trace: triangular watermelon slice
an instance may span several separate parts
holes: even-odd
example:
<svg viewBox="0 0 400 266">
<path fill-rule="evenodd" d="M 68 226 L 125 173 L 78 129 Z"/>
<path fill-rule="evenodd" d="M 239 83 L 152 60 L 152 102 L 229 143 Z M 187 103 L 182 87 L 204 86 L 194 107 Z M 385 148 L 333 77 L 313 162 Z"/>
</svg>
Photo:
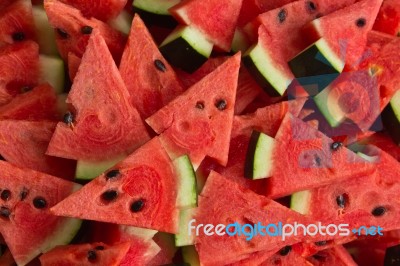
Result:
<svg viewBox="0 0 400 266">
<path fill-rule="evenodd" d="M 112 245 L 111 246 L 100 242 L 101 243 L 96 243 L 73 245 L 59 246 L 40 256 L 40 261 L 42 266 L 67 265 L 96 265 L 119 266 L 121 261 L 123 260 L 130 246 L 129 242 Z"/>
<path fill-rule="evenodd" d="M 362 176 L 373 172 L 375 167 L 370 163 L 346 148 L 340 142 L 335 142 L 316 129 L 288 113 L 282 123 L 274 139 L 262 134 L 253 133 L 252 140 L 249 146 L 246 173 L 248 177 L 259 178 L 269 177 L 267 185 L 268 189 L 267 195 L 272 198 L 279 198 L 307 188 L 316 187 L 358 176 Z"/>
<path fill-rule="evenodd" d="M 25 40 L 35 40 L 35 28 L 33 19 L 32 6 L 31 1 L 27 0 L 17 0 L 2 10 L 0 7 L 0 45 L 7 44 L 24 41 Z"/>
<path fill-rule="evenodd" d="M 322 38 L 318 43 L 321 52 L 327 57 L 329 62 L 341 73 L 345 65 L 352 68 L 358 64 L 362 57 L 367 40 L 367 33 L 371 30 L 383 0 L 362 0 L 352 5 L 312 21 L 305 29 L 304 34 L 310 38 L 310 40 L 315 41 Z"/>
<path fill-rule="evenodd" d="M 45 252 L 57 245 L 67 244 L 74 236 L 82 223 L 78 220 L 62 217 L 58 217 L 50 213 L 50 208 L 69 195 L 80 186 L 74 183 L 41 173 L 32 170 L 19 168 L 7 162 L 0 161 L 0 167 L 2 170 L 2 180 L 1 184 L 2 194 L 2 200 L 0 226 L 0 232 L 4 238 L 6 243 L 18 265 L 25 265 L 42 252 Z"/>
<path fill-rule="evenodd" d="M 277 224 L 281 222 L 308 224 L 308 219 L 304 216 L 298 214 L 272 200 L 248 190 L 244 189 L 234 182 L 229 180 L 215 172 L 212 172 L 208 178 L 199 200 L 199 206 L 194 216 L 195 222 L 191 226 L 211 224 L 215 226 L 219 224 L 226 225 L 235 223 L 255 225 L 259 222 L 264 225 L 273 224 Z M 238 234 L 231 236 L 226 233 L 222 235 L 213 234 L 209 235 L 204 234 L 203 228 L 199 228 L 199 234 L 195 237 L 196 249 L 199 253 L 200 261 L 205 265 L 223 265 L 235 262 L 246 258 L 255 252 L 260 251 L 266 252 L 299 242 L 306 237 L 302 234 L 290 236 L 283 241 L 281 237 L 268 235 L 263 236 L 259 234 L 253 236 L 250 240 L 246 240 L 247 236 Z M 196 232 L 191 228 L 193 235 Z"/>
<path fill-rule="evenodd" d="M 198 0 L 189 0 L 181 2 L 170 9 L 170 12 L 177 20 L 182 22 L 187 25 L 190 25 L 200 30 L 210 42 L 216 45 L 216 46 L 224 51 L 230 51 L 231 45 L 240 11 L 242 3 L 242 0 L 210 0 L 206 1 Z"/>
<path fill-rule="evenodd" d="M 150 138 L 138 113 L 129 103 L 129 94 L 108 49 L 104 40 L 98 31 L 94 30 L 76 76 L 66 103 L 71 104 L 70 113 L 67 113 L 65 122 L 59 122 L 46 152 L 50 155 L 77 160 L 97 161 L 108 160 L 121 156 L 126 156 Z"/>
<path fill-rule="evenodd" d="M 10 102 L 12 98 L 19 94 L 27 88 L 31 88 L 37 85 L 39 78 L 39 47 L 34 41 L 26 41 L 21 43 L 9 44 L 0 48 L 0 73 L 2 73 L 0 77 L 0 106 Z"/>
<path fill-rule="evenodd" d="M 52 210 L 56 215 L 76 217 L 87 219 L 143 227 L 171 233 L 177 232 L 178 210 L 176 206 L 177 194 L 177 180 L 172 162 L 163 148 L 159 139 L 156 137 L 137 150 L 123 161 L 116 165 L 109 171 L 101 175 L 86 185 L 81 189 L 56 205 Z"/>
<path fill-rule="evenodd" d="M 100 31 L 108 46 L 111 53 L 116 61 L 119 62 L 123 51 L 126 40 L 126 37 L 120 32 L 112 28 L 106 23 L 94 18 L 85 18 L 79 10 L 61 2 L 52 0 L 46 0 L 44 6 L 51 25 L 56 31 L 56 41 L 60 55 L 65 60 L 67 60 L 69 51 L 75 53 L 78 57 L 82 56 L 88 43 L 89 38 L 94 28 Z"/>
<path fill-rule="evenodd" d="M 42 84 L 29 91 L 17 95 L 9 103 L 0 107 L 0 120 L 4 119 L 27 120 L 54 120 L 58 119 L 57 104 L 57 97 L 53 88 L 48 84 Z"/>
<path fill-rule="evenodd" d="M 163 57 L 160 52 L 151 35 L 143 22 L 138 15 L 135 15 L 132 24 L 129 38 L 122 57 L 119 69 L 122 77 L 131 96 L 132 105 L 137 109 L 143 118 L 147 118 L 184 91 L 173 69 Z"/>
<path fill-rule="evenodd" d="M 69 180 L 73 180 L 75 171 L 76 161 L 45 155 L 47 148 L 57 123 L 50 121 L 0 120 L 0 153 L 7 161 L 20 167 L 24 167 L 59 177 Z"/>
<path fill-rule="evenodd" d="M 160 138 L 172 158 L 175 158 L 188 153 L 195 170 L 207 154 L 223 165 L 227 164 L 230 136 L 233 118 L 238 76 L 240 64 L 240 54 L 236 54 L 186 91 L 152 116 L 145 120 L 157 133 L 161 134 Z"/>
</svg>

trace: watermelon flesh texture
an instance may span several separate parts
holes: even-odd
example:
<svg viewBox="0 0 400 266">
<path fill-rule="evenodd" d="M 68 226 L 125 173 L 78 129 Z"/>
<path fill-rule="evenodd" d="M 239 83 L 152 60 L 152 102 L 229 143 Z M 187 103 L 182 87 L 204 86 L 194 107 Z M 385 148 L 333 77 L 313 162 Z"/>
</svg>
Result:
<svg viewBox="0 0 400 266">
<path fill-rule="evenodd" d="M 63 122 L 59 122 L 50 143 L 47 151 L 49 155 L 78 160 L 93 161 L 110 160 L 117 157 L 127 155 L 150 138 L 138 113 L 129 103 L 129 94 L 107 47 L 99 32 L 95 30 L 92 35 L 71 89 L 66 102 L 72 106 L 70 110 L 74 116 L 72 125 Z"/>
<path fill-rule="evenodd" d="M 69 180 L 73 180 L 76 165 L 76 161 L 45 155 L 47 147 L 56 126 L 56 122 L 46 121 L 0 120 L 0 139 L 2 140 L 2 144 L 0 147 L 0 153 L 7 161 L 20 167 L 24 167 L 59 177 Z"/>
<path fill-rule="evenodd" d="M 237 85 L 238 75 L 240 64 L 240 54 L 236 54 L 194 85 L 146 120 L 146 121 L 156 133 L 161 134 L 160 138 L 169 154 L 173 159 L 186 154 L 189 156 L 195 170 L 207 154 L 223 165 L 227 164 L 230 135 L 232 125 Z"/>
<path fill-rule="evenodd" d="M 26 41 L 26 42 L 4 45 L 0 51 L 0 73 L 2 73 L 0 80 L 0 106 L 10 102 L 12 98 L 21 93 L 24 88 L 31 88 L 37 85 L 39 78 L 39 49 L 37 44 L 32 41 Z"/>
<path fill-rule="evenodd" d="M 82 28 L 88 26 L 99 31 L 103 37 L 110 51 L 117 63 L 118 63 L 121 57 L 127 37 L 120 32 L 112 28 L 106 23 L 94 18 L 85 18 L 78 9 L 72 7 L 60 2 L 51 0 L 46 0 L 44 3 L 45 10 L 51 25 L 56 31 L 56 41 L 59 53 L 64 60 L 67 60 L 69 52 L 75 53 L 78 57 L 82 56 L 88 43 L 91 34 L 86 34 L 82 33 Z"/>
<path fill-rule="evenodd" d="M 74 7 L 80 10 L 84 16 L 89 18 L 94 17 L 98 19 L 103 21 L 107 21 L 112 18 L 114 18 L 122 11 L 126 4 L 128 0 L 95 0 L 91 1 L 83 0 L 61 0 L 61 2 Z"/>
<path fill-rule="evenodd" d="M 118 266 L 125 256 L 130 246 L 129 242 L 122 243 L 110 246 L 100 242 L 101 243 L 90 243 L 75 245 L 59 246 L 40 256 L 40 261 L 42 266 L 48 266 L 61 265 L 65 266 L 82 265 L 82 266 L 95 264 L 100 265 Z"/>
<path fill-rule="evenodd" d="M 248 190 L 244 189 L 234 182 L 229 180 L 215 172 L 211 172 L 208 178 L 205 186 L 199 198 L 199 206 L 194 216 L 196 220 L 196 225 L 201 224 L 224 224 L 226 225 L 237 222 L 241 224 L 247 223 L 252 224 L 260 223 L 265 224 L 282 222 L 299 223 L 307 224 L 309 220 L 305 217 L 291 211 L 287 208 L 272 200 Z M 250 241 L 246 241 L 245 236 L 229 236 L 226 234 L 222 236 L 215 235 L 207 236 L 200 230 L 199 234 L 195 239 L 196 250 L 203 265 L 217 265 L 233 263 L 245 259 L 253 253 L 259 251 L 267 252 L 284 246 L 293 244 L 301 241 L 304 236 L 300 235 L 287 237 L 284 242 L 279 236 L 275 237 L 269 236 L 267 237 L 258 235 L 253 237 Z"/>
<path fill-rule="evenodd" d="M 2 205 L 2 218 L 0 222 L 0 231 L 17 264 L 22 265 L 26 264 L 42 252 L 46 251 L 57 245 L 65 244 L 71 240 L 80 226 L 80 221 L 78 220 L 55 216 L 50 212 L 50 208 L 63 199 L 80 186 L 77 184 L 38 172 L 31 170 L 17 167 L 4 161 L 0 161 L 0 165 L 2 170 L 2 183 L 1 187 L 3 191 L 9 190 L 11 195 Z M 4 213 L 10 213 L 8 217 Z M 38 199 L 41 204 L 37 204 Z M 34 206 L 42 206 L 39 208 Z"/>
<path fill-rule="evenodd" d="M 55 214 L 62 216 L 67 216 L 99 221 L 122 224 L 135 226 L 173 233 L 177 232 L 178 210 L 175 205 L 177 194 L 177 182 L 173 166 L 170 159 L 163 148 L 160 140 L 156 137 L 137 150 L 124 160 L 111 169 L 118 170 L 119 173 L 115 179 L 107 179 L 107 172 L 101 175 L 86 185 L 81 189 L 56 205 L 52 210 Z M 130 210 L 132 204 L 140 200 L 142 208 L 135 212 Z M 104 199 L 104 193 L 114 190 L 117 195 L 109 200 Z"/>
<path fill-rule="evenodd" d="M 34 120 L 38 121 L 43 120 L 50 120 L 54 121 L 59 119 L 57 108 L 57 97 L 53 88 L 48 84 L 43 84 L 36 87 L 30 91 L 20 94 L 16 95 L 9 103 L 0 107 L 0 120 L 8 119 L 21 120 Z"/>
<path fill-rule="evenodd" d="M 0 47 L 5 44 L 11 44 L 16 42 L 20 42 L 26 40 L 35 40 L 35 27 L 33 21 L 32 6 L 31 1 L 27 0 L 19 0 L 14 2 L 3 9 L 0 7 Z"/>
<path fill-rule="evenodd" d="M 384 0 L 382 5 L 377 16 L 373 29 L 379 31 L 387 33 L 393 35 L 398 35 L 400 31 L 400 4 L 398 1 L 394 0 Z"/>
<path fill-rule="evenodd" d="M 173 69 L 163 57 L 160 52 L 151 35 L 143 22 L 137 14 L 133 20 L 131 29 L 127 44 L 124 51 L 119 69 L 122 77 L 131 96 L 131 103 L 138 111 L 143 119 L 152 115 L 159 109 L 168 103 L 182 93 L 183 89 Z"/>
<path fill-rule="evenodd" d="M 345 64 L 347 68 L 352 69 L 356 67 L 362 58 L 367 40 L 367 34 L 372 28 L 382 2 L 382 0 L 362 0 L 342 9 L 336 11 L 330 14 L 314 20 L 308 24 L 303 32 L 311 42 L 317 41 L 318 39 L 323 38 L 327 45 L 328 50 L 325 52 L 333 55 L 340 62 L 342 69 Z"/>
<path fill-rule="evenodd" d="M 268 190 L 267 195 L 272 198 L 277 198 L 291 194 L 308 188 L 321 186 L 327 184 L 361 176 L 373 172 L 375 166 L 346 148 L 342 147 L 334 152 L 331 148 L 333 141 L 322 133 L 308 125 L 299 119 L 288 114 L 283 120 L 275 138 L 276 143 L 272 156 L 273 171 L 270 178 L 268 178 L 267 184 Z"/>
<path fill-rule="evenodd" d="M 70 52 L 69 54 L 68 52 L 68 72 L 70 80 L 73 82 L 76 75 L 78 71 L 80 63 L 81 63 L 81 58 L 74 54 L 75 53 Z"/>
<path fill-rule="evenodd" d="M 385 231 L 396 229 L 399 227 L 399 200 L 397 196 L 400 188 L 398 184 L 398 172 L 400 165 L 398 161 L 382 151 L 375 151 L 378 155 L 376 166 L 377 171 L 370 175 L 352 178 L 343 182 L 317 188 L 308 192 L 303 192 L 308 194 L 308 199 L 305 203 L 304 212 L 314 218 L 323 221 L 335 221 L 349 224 L 350 228 L 357 228 L 361 226 L 375 226 L 379 225 Z M 373 215 L 373 210 L 379 207 L 385 208 L 385 212 L 381 215 Z M 341 194 L 345 200 L 344 207 L 337 204 L 336 200 Z M 365 232 L 360 233 L 365 234 Z"/>
<path fill-rule="evenodd" d="M 333 248 L 321 251 L 309 258 L 307 260 L 313 264 L 311 265 L 320 266 L 327 265 L 348 266 L 357 266 L 358 264 L 353 260 L 351 256 L 348 252 L 343 246 L 339 245 L 334 247 Z"/>
<path fill-rule="evenodd" d="M 239 14 L 242 4 L 242 0 L 211 0 L 207 1 L 197 0 L 186 0 L 188 1 L 183 1 L 169 9 L 170 13 L 179 21 L 186 25 L 190 25 L 201 31 L 209 42 L 213 43 L 215 46 L 223 51 L 229 52 L 230 50 Z"/>
</svg>

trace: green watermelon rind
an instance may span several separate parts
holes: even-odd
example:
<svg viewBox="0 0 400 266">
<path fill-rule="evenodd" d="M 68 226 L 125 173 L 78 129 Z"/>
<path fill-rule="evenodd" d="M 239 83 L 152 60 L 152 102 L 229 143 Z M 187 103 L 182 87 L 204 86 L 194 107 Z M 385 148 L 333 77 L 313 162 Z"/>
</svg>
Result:
<svg viewBox="0 0 400 266">
<path fill-rule="evenodd" d="M 292 194 L 290 204 L 290 209 L 291 209 L 301 214 L 306 215 L 308 214 L 311 202 L 311 191 L 309 190 L 303 190 L 305 191 L 300 191 Z"/>
<path fill-rule="evenodd" d="M 133 17 L 128 11 L 124 10 L 117 16 L 109 21 L 108 20 L 108 24 L 113 28 L 127 35 L 129 34 L 133 18 Z"/>
<path fill-rule="evenodd" d="M 45 11 L 43 7 L 35 4 L 32 8 L 33 15 L 36 32 L 37 40 L 41 54 L 59 56 L 59 55 L 55 39 L 55 34 L 54 30 L 49 23 L 48 18 Z"/>
<path fill-rule="evenodd" d="M 192 266 L 198 266 L 202 265 L 200 263 L 198 254 L 195 248 L 196 247 L 192 245 L 190 246 L 186 246 L 182 247 L 182 255 L 184 262 L 185 262 Z"/>
<path fill-rule="evenodd" d="M 79 180 L 91 180 L 95 178 L 103 173 L 124 159 L 127 156 L 118 156 L 109 160 L 95 162 L 91 162 L 82 160 L 78 160 L 76 169 L 75 178 Z"/>
<path fill-rule="evenodd" d="M 192 163 L 187 155 L 182 155 L 184 156 L 179 157 L 172 162 L 175 168 L 178 181 L 177 201 L 176 204 L 179 209 L 192 208 L 197 206 L 197 184 L 195 172 Z"/>
<path fill-rule="evenodd" d="M 346 119 L 346 115 L 341 108 L 337 102 L 338 99 L 331 99 L 335 97 L 329 95 L 332 95 L 332 88 L 328 86 L 328 87 L 323 90 L 313 98 L 314 101 L 317 107 L 328 123 L 331 127 L 337 127 Z"/>
<path fill-rule="evenodd" d="M 61 94 L 64 90 L 65 76 L 65 72 L 64 61 L 60 58 L 55 56 L 43 55 L 39 55 L 39 59 L 41 78 L 41 83 L 48 82 L 54 89 L 57 94 Z"/>
<path fill-rule="evenodd" d="M 400 91 L 397 91 L 392 98 L 389 103 L 385 108 L 382 113 L 382 119 L 383 123 L 387 129 L 394 142 L 400 145 Z"/>
<path fill-rule="evenodd" d="M 168 9 L 179 3 L 182 0 L 137 0 L 133 1 L 133 7 L 136 9 L 142 10 L 148 12 L 160 15 L 168 15 L 170 16 Z"/>
<path fill-rule="evenodd" d="M 191 232 L 189 236 L 188 227 L 189 223 L 193 218 L 195 214 L 196 208 L 192 208 L 190 209 L 184 209 L 180 211 L 179 218 L 179 231 L 175 236 L 175 246 L 178 247 L 193 245 L 195 241 L 195 232 Z"/>
</svg>

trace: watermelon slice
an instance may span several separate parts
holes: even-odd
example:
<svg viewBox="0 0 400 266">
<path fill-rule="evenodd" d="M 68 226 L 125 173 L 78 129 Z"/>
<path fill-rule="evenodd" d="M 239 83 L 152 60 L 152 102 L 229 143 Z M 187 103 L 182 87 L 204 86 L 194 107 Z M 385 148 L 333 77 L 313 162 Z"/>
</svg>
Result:
<svg viewBox="0 0 400 266">
<path fill-rule="evenodd" d="M 387 134 L 383 133 L 376 133 L 364 139 L 363 139 L 358 142 L 362 145 L 368 145 L 368 144 L 376 146 L 392 156 L 393 157 L 398 161 L 400 161 L 400 146 L 396 145 Z"/>
<path fill-rule="evenodd" d="M 204 224 L 210 224 L 214 225 L 222 224 L 227 225 L 236 222 L 240 224 L 256 224 L 259 222 L 263 224 L 278 224 L 278 222 L 302 223 L 307 224 L 306 218 L 289 210 L 285 207 L 265 197 L 244 189 L 234 182 L 229 180 L 215 172 L 211 172 L 208 178 L 205 186 L 200 196 L 198 209 L 194 215 L 195 225 Z M 226 235 L 205 235 L 202 228 L 195 239 L 196 247 L 202 264 L 207 265 L 216 265 L 227 264 L 239 261 L 246 258 L 255 252 L 260 251 L 266 252 L 299 242 L 305 237 L 301 235 L 292 235 L 283 241 L 279 236 L 262 236 L 258 234 L 254 236 L 251 240 L 246 241 L 246 236 L 237 234 L 233 236 Z"/>
<path fill-rule="evenodd" d="M 106 21 L 117 16 L 123 9 L 127 2 L 127 0 L 95 0 L 91 1 L 83 0 L 61 0 L 61 2 L 74 7 L 80 10 L 84 16 L 89 18 L 94 17 L 101 20 Z"/>
<path fill-rule="evenodd" d="M 173 69 L 166 61 L 161 54 L 158 48 L 140 17 L 136 15 L 133 20 L 129 38 L 122 57 L 119 69 L 122 77 L 131 96 L 131 103 L 136 108 L 143 118 L 147 118 L 184 91 Z"/>
<path fill-rule="evenodd" d="M 0 106 L 6 104 L 14 97 L 24 91 L 37 85 L 39 78 L 39 49 L 37 44 L 32 41 L 28 41 L 24 42 L 12 44 L 4 46 L 0 49 L 0 73 L 2 73 L 0 80 Z"/>
<path fill-rule="evenodd" d="M 91 265 L 95 264 L 99 265 L 118 266 L 125 256 L 131 244 L 127 242 L 110 246 L 100 242 L 100 243 L 83 244 L 75 245 L 59 246 L 51 250 L 40 256 L 40 261 L 42 266 L 66 265 Z"/>
<path fill-rule="evenodd" d="M 81 223 L 79 220 L 55 216 L 50 213 L 50 208 L 63 199 L 79 187 L 77 184 L 38 172 L 32 170 L 20 168 L 4 161 L 0 161 L 0 165 L 2 170 L 2 201 L 0 225 L 0 231 L 17 264 L 22 265 L 26 264 L 42 252 L 46 252 L 56 246 L 68 243 L 74 236 L 78 230 Z"/>
<path fill-rule="evenodd" d="M 237 54 L 229 59 L 182 94 L 145 121 L 160 135 L 161 140 L 172 158 L 180 157 L 181 155 L 188 154 L 195 170 L 207 154 L 225 166 L 227 162 L 230 134 L 232 124 L 238 76 L 240 64 L 240 54 Z"/>
<path fill-rule="evenodd" d="M 210 42 L 223 51 L 230 51 L 231 46 L 240 10 L 242 4 L 242 0 L 211 0 L 207 1 L 197 0 L 186 0 L 188 1 L 183 1 L 169 9 L 170 12 L 176 19 L 184 24 L 193 26 L 201 32 L 207 39 Z"/>
<path fill-rule="evenodd" d="M 0 153 L 7 161 L 16 165 L 16 166 L 29 168 L 38 171 L 59 177 L 69 180 L 73 180 L 75 170 L 76 162 L 74 161 L 61 158 L 49 156 L 45 154 L 52 135 L 56 126 L 56 122 L 46 121 L 0 120 Z"/>
<path fill-rule="evenodd" d="M 97 162 L 127 155 L 150 138 L 149 137 L 137 111 L 129 103 L 129 95 L 104 40 L 98 31 L 94 30 L 83 58 L 79 70 L 67 99 L 67 103 L 72 105 L 63 122 L 59 122 L 50 143 L 47 151 L 49 155 L 78 160 Z"/>
<path fill-rule="evenodd" d="M 75 217 L 86 219 L 143 227 L 171 233 L 177 232 L 178 210 L 176 206 L 177 196 L 177 180 L 172 163 L 170 159 L 164 150 L 159 139 L 154 138 L 109 171 L 101 175 L 86 185 L 81 189 L 52 208 L 52 212 L 57 215 Z"/>
<path fill-rule="evenodd" d="M 398 36 L 400 31 L 400 5 L 398 1 L 394 0 L 384 0 L 382 5 L 377 16 L 374 26 L 373 25 L 374 30 L 375 30 Z"/>
<path fill-rule="evenodd" d="M 27 120 L 55 120 L 59 118 L 57 114 L 57 100 L 55 92 L 53 88 L 48 84 L 42 84 L 29 91 L 19 94 L 12 99 L 12 101 L 7 104 L 0 107 L 0 120 L 6 119 Z"/>
<path fill-rule="evenodd" d="M 382 232 L 392 230 L 398 228 L 400 202 L 398 196 L 400 189 L 398 182 L 398 175 L 400 168 L 400 164 L 394 158 L 375 147 L 369 147 L 368 152 L 373 155 L 376 171 L 372 174 L 358 177 L 356 176 L 343 182 L 333 184 L 310 190 L 300 192 L 293 195 L 291 207 L 300 212 L 322 221 L 337 221 L 348 224 L 351 229 L 363 226 L 380 226 Z M 355 233 L 365 234 L 365 231 L 361 230 Z"/>
<path fill-rule="evenodd" d="M 335 182 L 371 173 L 374 169 L 374 165 L 370 163 L 346 148 L 338 142 L 335 142 L 299 119 L 287 114 L 282 123 L 274 139 L 266 135 L 257 133 L 252 134 L 252 140 L 249 146 L 245 172 L 246 176 L 255 179 L 269 177 L 267 184 L 268 190 L 267 195 L 272 198 L 276 198 L 288 195 L 306 188 L 316 187 Z"/>
<path fill-rule="evenodd" d="M 33 21 L 32 6 L 31 1 L 27 0 L 17 0 L 3 9 L 0 8 L 0 46 L 7 44 L 24 41 L 25 40 L 35 40 L 35 27 Z"/>
<path fill-rule="evenodd" d="M 124 47 L 126 41 L 126 37 L 118 31 L 113 29 L 106 23 L 94 18 L 86 18 L 81 14 L 79 10 L 60 2 L 52 0 L 46 0 L 44 5 L 49 21 L 49 22 L 56 31 L 56 41 L 60 55 L 65 60 L 67 60 L 69 52 L 74 52 L 79 58 L 83 55 L 92 31 L 96 29 L 100 31 L 112 54 L 117 63 L 120 60 Z"/>
</svg>

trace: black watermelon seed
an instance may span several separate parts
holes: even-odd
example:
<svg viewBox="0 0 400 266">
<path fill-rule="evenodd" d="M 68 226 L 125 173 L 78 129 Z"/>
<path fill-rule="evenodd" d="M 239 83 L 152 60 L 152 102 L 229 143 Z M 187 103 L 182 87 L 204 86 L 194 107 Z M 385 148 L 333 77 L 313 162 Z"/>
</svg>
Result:
<svg viewBox="0 0 400 266">
<path fill-rule="evenodd" d="M 308 11 L 308 12 L 312 13 L 316 11 L 317 9 L 317 8 L 314 2 L 310 1 L 307 1 L 306 4 L 306 8 Z"/>
<path fill-rule="evenodd" d="M 25 93 L 32 90 L 32 87 L 28 86 L 23 86 L 24 87 L 21 87 L 20 91 L 22 92 L 20 93 Z"/>
<path fill-rule="evenodd" d="M 279 252 L 279 253 L 281 256 L 285 256 L 289 254 L 289 253 L 292 249 L 291 246 L 286 246 L 282 248 Z"/>
<path fill-rule="evenodd" d="M 227 104 L 225 100 L 223 99 L 219 100 L 218 100 L 215 105 L 218 110 L 222 111 L 226 109 L 227 108 Z"/>
<path fill-rule="evenodd" d="M 81 33 L 84 34 L 86 34 L 87 35 L 92 33 L 93 29 L 91 26 L 83 26 L 81 29 Z"/>
<path fill-rule="evenodd" d="M 319 241 L 314 243 L 316 244 L 314 245 L 319 246 L 325 246 L 327 243 L 327 241 Z"/>
<path fill-rule="evenodd" d="M 7 189 L 6 189 L 2 191 L 0 196 L 2 200 L 7 201 L 11 198 L 11 191 Z"/>
<path fill-rule="evenodd" d="M 56 29 L 56 30 L 59 36 L 63 39 L 67 39 L 69 36 L 69 34 L 65 31 L 59 28 Z"/>
<path fill-rule="evenodd" d="M 12 34 L 12 39 L 15 41 L 23 41 L 25 38 L 25 34 L 22 32 L 16 32 Z"/>
<path fill-rule="evenodd" d="M 334 151 L 336 151 L 343 146 L 342 142 L 333 142 L 331 145 L 331 149 Z"/>
<path fill-rule="evenodd" d="M 317 166 L 321 166 L 322 160 L 321 162 L 321 158 L 317 155 L 313 156 L 315 157 L 315 161 L 317 165 Z"/>
<path fill-rule="evenodd" d="M 112 179 L 118 177 L 120 175 L 120 171 L 117 169 L 113 169 L 115 170 L 112 170 L 108 172 L 107 172 L 106 176 L 106 180 Z"/>
<path fill-rule="evenodd" d="M 97 256 L 96 251 L 92 250 L 89 250 L 87 254 L 87 259 L 92 262 L 96 260 L 97 258 Z"/>
<path fill-rule="evenodd" d="M 196 104 L 196 108 L 202 110 L 203 110 L 205 106 L 203 101 L 198 101 Z"/>
<path fill-rule="evenodd" d="M 63 119 L 64 123 L 68 124 L 68 125 L 72 124 L 74 120 L 74 116 L 71 112 L 67 112 L 66 114 L 65 112 Z"/>
<path fill-rule="evenodd" d="M 378 217 L 383 216 L 386 212 L 386 208 L 382 206 L 381 206 L 374 208 L 371 213 L 372 213 L 373 216 Z"/>
<path fill-rule="evenodd" d="M 0 216 L 4 218 L 9 218 L 9 217 L 11 214 L 11 212 L 9 208 L 2 206 L 0 209 Z"/>
<path fill-rule="evenodd" d="M 344 208 L 345 208 L 347 201 L 348 196 L 346 194 L 342 194 L 336 197 L 336 202 L 339 207 L 343 209 Z"/>
<path fill-rule="evenodd" d="M 166 70 L 166 66 L 165 65 L 161 60 L 157 59 L 154 61 L 154 63 L 155 67 L 159 70 L 163 72 L 167 71 Z"/>
<path fill-rule="evenodd" d="M 33 204 L 35 208 L 40 209 L 42 209 L 46 207 L 47 205 L 47 201 L 42 197 L 35 197 L 33 200 Z"/>
<path fill-rule="evenodd" d="M 20 200 L 22 201 L 27 197 L 28 193 L 28 189 L 24 187 L 20 193 Z"/>
<path fill-rule="evenodd" d="M 366 19 L 364 18 L 359 18 L 356 22 L 356 26 L 360 28 L 364 27 L 366 24 Z"/>
<path fill-rule="evenodd" d="M 106 248 L 104 246 L 98 245 L 100 246 L 96 246 L 95 249 L 98 250 L 103 250 Z"/>
<path fill-rule="evenodd" d="M 286 19 L 287 15 L 287 13 L 286 9 L 281 9 L 278 14 L 278 17 L 279 23 L 283 23 Z"/>
<path fill-rule="evenodd" d="M 139 200 L 138 200 L 132 203 L 130 209 L 133 212 L 138 212 L 143 209 L 143 208 L 145 204 L 143 200 L 141 199 Z"/>
<path fill-rule="evenodd" d="M 118 192 L 114 190 L 108 190 L 104 192 L 103 192 L 101 196 L 101 199 L 106 202 L 110 202 L 114 200 L 118 197 Z"/>
</svg>

